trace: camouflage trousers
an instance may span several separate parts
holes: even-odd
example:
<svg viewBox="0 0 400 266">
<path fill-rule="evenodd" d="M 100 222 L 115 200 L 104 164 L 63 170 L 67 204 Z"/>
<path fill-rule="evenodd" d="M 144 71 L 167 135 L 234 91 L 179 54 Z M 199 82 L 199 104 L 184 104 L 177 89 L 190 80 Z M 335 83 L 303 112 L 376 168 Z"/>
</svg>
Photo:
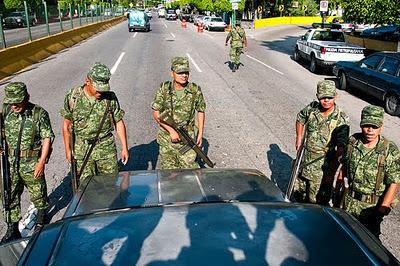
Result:
<svg viewBox="0 0 400 266">
<path fill-rule="evenodd" d="M 21 196 L 23 192 L 25 186 L 29 193 L 31 201 L 37 209 L 45 209 L 49 206 L 47 192 L 46 180 L 44 174 L 42 177 L 35 179 L 33 175 L 34 175 L 34 169 L 38 161 L 38 158 L 21 158 L 19 166 L 19 174 L 17 173 L 17 169 L 13 167 L 14 158 L 10 158 L 11 190 L 10 211 L 5 213 L 6 217 L 5 218 L 6 222 L 12 222 L 10 223 L 18 222 L 21 218 L 21 208 L 20 204 Z"/>
<path fill-rule="evenodd" d="M 118 173 L 118 163 L 117 152 L 115 143 L 114 138 L 111 133 L 110 136 L 103 139 L 96 144 L 80 177 L 79 184 L 83 183 L 88 177 L 96 175 L 109 175 Z M 75 145 L 75 150 L 77 165 L 78 172 L 80 171 L 82 166 L 85 155 L 88 150 L 91 144 L 86 141 L 77 139 Z"/>
<path fill-rule="evenodd" d="M 242 52 L 243 48 L 241 47 L 231 47 L 230 50 L 230 59 L 231 63 L 235 64 L 239 64 L 240 62 L 240 56 Z"/>
<path fill-rule="evenodd" d="M 346 194 L 345 202 L 345 206 L 344 210 L 356 218 L 376 236 L 379 237 L 380 231 L 380 225 L 383 219 L 383 215 L 376 211 L 376 204 L 370 203 L 365 202 L 357 200 Z"/>
<path fill-rule="evenodd" d="M 200 168 L 198 163 L 195 160 L 197 155 L 195 151 L 191 149 L 184 154 L 182 154 L 178 151 L 184 146 L 182 143 L 173 143 L 168 139 L 170 135 L 164 136 L 159 136 L 157 140 L 160 147 L 160 157 L 161 169 L 187 169 Z"/>
</svg>

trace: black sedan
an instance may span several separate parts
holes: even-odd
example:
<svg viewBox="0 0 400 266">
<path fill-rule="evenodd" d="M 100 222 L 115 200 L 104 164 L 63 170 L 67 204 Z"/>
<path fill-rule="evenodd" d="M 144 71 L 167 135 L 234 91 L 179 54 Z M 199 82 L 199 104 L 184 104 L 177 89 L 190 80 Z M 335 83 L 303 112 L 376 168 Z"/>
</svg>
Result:
<svg viewBox="0 0 400 266">
<path fill-rule="evenodd" d="M 386 26 L 378 27 L 367 29 L 361 32 L 360 36 L 366 38 L 376 39 L 386 41 L 400 41 L 400 25 L 390 25 Z"/>
<path fill-rule="evenodd" d="M 7 28 L 26 27 L 27 25 L 26 19 L 25 12 L 16 11 L 9 14 L 4 18 L 4 26 Z M 36 20 L 33 15 L 28 15 L 28 19 L 30 27 L 31 26 L 35 26 L 36 24 Z"/>
<path fill-rule="evenodd" d="M 341 61 L 336 64 L 333 69 L 333 73 L 339 78 L 339 88 L 345 90 L 350 88 L 358 90 L 375 98 L 383 102 L 384 107 L 387 113 L 395 116 L 400 115 L 400 52 L 379 52 L 371 55 L 358 62 L 345 62 Z"/>
<path fill-rule="evenodd" d="M 340 210 L 313 205 L 293 204 L 285 201 L 283 195 L 273 182 L 256 170 L 230 170 L 202 169 L 197 170 L 124 172 L 116 176 L 94 177 L 81 186 L 82 191 L 75 195 L 62 220 L 46 226 L 40 231 L 32 236 L 22 255 L 11 248 L 21 244 L 17 242 L 0 247 L 1 263 L 6 263 L 5 258 L 20 256 L 19 265 L 289 265 L 400 265 L 398 261 L 361 225 L 352 217 Z"/>
</svg>

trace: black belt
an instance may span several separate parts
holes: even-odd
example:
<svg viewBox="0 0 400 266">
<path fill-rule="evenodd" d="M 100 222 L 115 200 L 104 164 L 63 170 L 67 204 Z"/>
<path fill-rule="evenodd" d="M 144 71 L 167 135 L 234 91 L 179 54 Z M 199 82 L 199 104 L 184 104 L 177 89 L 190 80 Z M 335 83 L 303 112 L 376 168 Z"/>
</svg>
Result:
<svg viewBox="0 0 400 266">
<path fill-rule="evenodd" d="M 366 203 L 375 204 L 378 202 L 379 197 L 374 194 L 364 194 L 356 191 L 352 191 L 350 194 L 351 197 L 355 199 Z"/>
<path fill-rule="evenodd" d="M 98 138 L 96 142 L 96 144 L 98 144 L 105 139 L 106 139 L 113 136 L 113 135 L 111 132 L 103 136 Z M 89 144 L 93 144 L 95 140 L 93 139 L 87 139 L 83 141 L 87 142 Z"/>
</svg>

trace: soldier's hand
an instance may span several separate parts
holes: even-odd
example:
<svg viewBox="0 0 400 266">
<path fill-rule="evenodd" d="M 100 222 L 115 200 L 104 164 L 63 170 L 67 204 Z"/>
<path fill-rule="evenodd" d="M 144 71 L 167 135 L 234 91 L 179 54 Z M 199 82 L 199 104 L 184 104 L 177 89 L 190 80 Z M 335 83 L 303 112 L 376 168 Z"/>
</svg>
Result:
<svg viewBox="0 0 400 266">
<path fill-rule="evenodd" d="M 70 152 L 66 152 L 66 159 L 68 163 L 71 163 L 71 153 Z"/>
<path fill-rule="evenodd" d="M 170 134 L 171 142 L 176 143 L 177 143 L 181 141 L 178 133 L 174 131 L 175 132 L 170 132 Z"/>
<path fill-rule="evenodd" d="M 36 165 L 34 171 L 34 178 L 37 179 L 43 177 L 45 168 L 45 163 L 39 161 Z"/>
<path fill-rule="evenodd" d="M 121 152 L 121 162 L 125 165 L 126 165 L 129 159 L 129 154 L 128 150 L 124 149 Z"/>
<path fill-rule="evenodd" d="M 202 143 L 202 136 L 198 136 L 196 141 L 196 145 L 200 147 L 201 147 Z"/>
</svg>

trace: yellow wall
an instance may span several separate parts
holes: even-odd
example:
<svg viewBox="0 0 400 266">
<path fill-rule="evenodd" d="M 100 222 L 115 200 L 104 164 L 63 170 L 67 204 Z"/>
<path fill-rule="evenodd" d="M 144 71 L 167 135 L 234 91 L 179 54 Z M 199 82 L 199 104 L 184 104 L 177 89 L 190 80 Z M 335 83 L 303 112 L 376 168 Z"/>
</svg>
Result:
<svg viewBox="0 0 400 266">
<path fill-rule="evenodd" d="M 254 21 L 254 28 L 261 28 L 271 26 L 286 24 L 305 24 L 320 23 L 322 22 L 322 18 L 318 16 L 310 17 L 305 16 L 303 17 L 279 17 L 262 19 L 258 19 Z M 333 20 L 334 16 L 332 16 L 327 18 L 327 22 L 331 22 Z"/>
<path fill-rule="evenodd" d="M 0 80 L 1 80 L 21 70 L 46 58 L 66 48 L 70 47 L 91 36 L 106 29 L 107 29 L 120 22 L 127 19 L 124 17 L 119 17 L 107 21 L 91 24 L 46 37 L 41 38 L 33 41 L 12 47 L 0 50 Z"/>
</svg>

